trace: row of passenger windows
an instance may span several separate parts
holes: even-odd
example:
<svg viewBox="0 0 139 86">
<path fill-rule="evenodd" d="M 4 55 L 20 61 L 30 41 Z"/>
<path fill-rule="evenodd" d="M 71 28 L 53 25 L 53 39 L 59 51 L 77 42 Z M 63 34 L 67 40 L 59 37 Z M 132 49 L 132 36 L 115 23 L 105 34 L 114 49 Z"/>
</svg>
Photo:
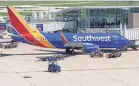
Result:
<svg viewBox="0 0 139 86">
<path fill-rule="evenodd" d="M 40 37 L 36 37 L 41 40 L 45 40 L 47 39 Z"/>
<path fill-rule="evenodd" d="M 40 39 L 43 40 L 47 40 L 44 38 Z"/>
</svg>

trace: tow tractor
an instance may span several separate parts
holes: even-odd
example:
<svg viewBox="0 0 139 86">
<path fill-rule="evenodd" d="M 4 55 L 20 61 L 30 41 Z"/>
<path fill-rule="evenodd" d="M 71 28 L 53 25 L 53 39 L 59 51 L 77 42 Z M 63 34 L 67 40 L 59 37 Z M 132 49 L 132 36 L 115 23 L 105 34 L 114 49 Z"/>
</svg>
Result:
<svg viewBox="0 0 139 86">
<path fill-rule="evenodd" d="M 17 42 L 13 40 L 11 42 L 7 42 L 7 44 L 0 44 L 0 46 L 4 47 L 5 49 L 12 48 L 16 48 L 18 46 L 18 42 Z"/>
<path fill-rule="evenodd" d="M 54 58 L 48 58 L 48 71 L 51 72 L 61 72 L 61 66 L 57 64 L 57 58 L 53 57 Z"/>
<path fill-rule="evenodd" d="M 64 55 L 60 54 L 55 54 L 52 56 L 40 56 L 35 58 L 39 58 L 40 61 L 48 61 L 49 58 L 54 58 L 54 56 L 56 60 L 64 60 Z"/>
<path fill-rule="evenodd" d="M 90 54 L 91 57 L 103 57 L 104 55 L 104 53 L 103 52 L 99 50 L 94 50 L 96 51 L 92 51 Z"/>
<path fill-rule="evenodd" d="M 121 50 L 113 50 L 111 53 L 107 54 L 106 55 L 107 58 L 113 58 L 120 57 L 122 54 Z"/>
</svg>

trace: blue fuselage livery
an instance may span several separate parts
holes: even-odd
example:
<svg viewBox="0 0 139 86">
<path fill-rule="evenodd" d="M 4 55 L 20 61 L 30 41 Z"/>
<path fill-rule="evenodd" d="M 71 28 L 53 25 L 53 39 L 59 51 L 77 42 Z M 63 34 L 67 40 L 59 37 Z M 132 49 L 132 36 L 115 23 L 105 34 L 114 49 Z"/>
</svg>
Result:
<svg viewBox="0 0 139 86">
<path fill-rule="evenodd" d="M 122 36 L 116 34 L 108 33 L 63 33 L 63 35 L 62 35 L 59 33 L 49 33 L 39 32 L 45 37 L 40 39 L 42 40 L 42 41 L 47 39 L 55 48 L 61 48 L 65 49 L 67 47 L 63 46 L 67 43 L 64 42 L 64 39 L 62 39 L 62 36 L 64 36 L 66 40 L 70 43 L 90 43 L 94 44 L 99 45 L 100 48 L 119 48 L 121 49 L 131 44 L 131 41 Z M 14 40 L 26 43 L 29 43 L 30 45 L 30 43 L 21 37 L 20 39 L 20 37 L 12 36 L 12 37 Z"/>
<path fill-rule="evenodd" d="M 88 41 L 86 42 L 91 41 L 111 41 L 110 36 L 92 36 L 90 33 L 89 35 L 83 36 L 77 35 L 73 35 L 73 41 L 81 42 Z"/>
<path fill-rule="evenodd" d="M 90 43 L 99 45 L 100 48 L 125 48 L 123 47 L 127 46 L 131 44 L 131 41 L 122 36 L 116 34 L 106 33 L 63 33 L 65 37 L 68 41 L 68 42 L 73 43 Z M 49 42 L 53 44 L 54 45 L 56 46 L 54 47 L 61 48 L 65 48 L 64 45 L 65 44 L 64 41 L 63 41 L 61 36 L 60 33 L 45 33 L 41 32 L 45 37 L 45 38 L 49 40 Z"/>
<path fill-rule="evenodd" d="M 66 49 L 67 52 L 69 52 L 69 49 L 81 49 L 87 44 L 93 44 L 97 45 L 101 48 L 117 48 L 121 49 L 126 47 L 130 45 L 131 43 L 131 41 L 120 35 L 109 33 L 63 33 L 59 32 L 55 33 L 47 33 L 40 31 L 36 29 L 32 29 L 22 17 L 16 10 L 14 7 L 8 6 L 7 8 L 9 17 L 11 24 L 13 27 L 13 33 L 12 37 L 14 40 L 29 44 L 41 47 L 51 48 L 55 48 Z"/>
</svg>

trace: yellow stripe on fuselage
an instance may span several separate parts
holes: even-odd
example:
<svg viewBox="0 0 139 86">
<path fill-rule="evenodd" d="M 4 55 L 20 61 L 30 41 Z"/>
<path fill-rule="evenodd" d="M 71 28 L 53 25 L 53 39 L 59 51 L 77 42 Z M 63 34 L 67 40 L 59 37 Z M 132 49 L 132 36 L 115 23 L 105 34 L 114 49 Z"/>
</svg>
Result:
<svg viewBox="0 0 139 86">
<path fill-rule="evenodd" d="M 55 48 L 43 35 L 38 31 L 35 31 L 31 32 L 32 34 L 40 43 L 49 48 Z"/>
<path fill-rule="evenodd" d="M 22 23 L 34 37 L 35 38 L 42 44 L 48 48 L 54 48 L 54 46 L 46 39 L 45 38 L 39 31 L 36 31 L 31 28 L 24 19 L 25 18 L 21 17 L 21 15 L 16 11 L 14 7 L 10 6 L 10 10 L 11 8 L 14 13 L 19 19 Z M 46 40 L 41 40 L 44 39 Z"/>
</svg>

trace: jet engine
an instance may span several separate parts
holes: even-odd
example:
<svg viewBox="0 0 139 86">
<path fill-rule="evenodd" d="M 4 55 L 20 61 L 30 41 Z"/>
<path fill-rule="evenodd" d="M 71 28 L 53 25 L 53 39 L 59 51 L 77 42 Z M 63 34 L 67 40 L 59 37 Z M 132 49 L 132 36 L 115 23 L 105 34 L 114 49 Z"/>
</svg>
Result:
<svg viewBox="0 0 139 86">
<path fill-rule="evenodd" d="M 83 48 L 83 52 L 90 53 L 95 51 L 99 51 L 99 46 L 95 44 L 89 43 L 85 43 L 87 44 L 84 44 Z"/>
</svg>

